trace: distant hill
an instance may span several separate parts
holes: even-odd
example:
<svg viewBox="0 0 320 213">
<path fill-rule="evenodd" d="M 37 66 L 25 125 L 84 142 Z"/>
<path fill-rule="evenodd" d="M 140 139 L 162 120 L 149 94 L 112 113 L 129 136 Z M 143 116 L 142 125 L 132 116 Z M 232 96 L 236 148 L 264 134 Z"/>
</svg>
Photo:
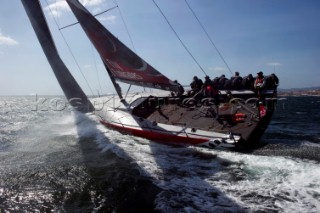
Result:
<svg viewBox="0 0 320 213">
<path fill-rule="evenodd" d="M 292 88 L 288 89 L 278 88 L 278 91 L 281 92 L 296 91 L 301 91 L 316 90 L 320 90 L 320 86 L 314 86 L 316 87 L 312 87 L 296 88 Z"/>
<path fill-rule="evenodd" d="M 299 88 L 283 89 L 279 88 L 278 91 L 278 95 L 281 96 L 320 96 L 320 86 L 316 86 L 318 87 L 313 87 Z"/>
</svg>

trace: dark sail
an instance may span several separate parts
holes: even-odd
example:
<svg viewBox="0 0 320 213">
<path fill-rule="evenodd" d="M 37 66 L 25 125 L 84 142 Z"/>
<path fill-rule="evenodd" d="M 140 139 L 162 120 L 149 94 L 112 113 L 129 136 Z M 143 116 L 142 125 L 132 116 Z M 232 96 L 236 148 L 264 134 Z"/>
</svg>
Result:
<svg viewBox="0 0 320 213">
<path fill-rule="evenodd" d="M 110 77 L 123 82 L 135 85 L 173 91 L 178 91 L 178 85 L 173 82 L 159 72 L 133 52 L 112 34 L 97 20 L 91 15 L 89 11 L 85 8 L 76 0 L 67 0 L 67 2 L 85 32 L 99 53 L 104 63 L 109 69 Z"/>
<path fill-rule="evenodd" d="M 88 99 L 61 59 L 56 48 L 49 29 L 39 1 L 37 0 L 21 0 L 36 34 L 46 56 L 62 89 L 66 97 L 71 105 L 77 110 L 81 112 L 90 112 L 94 110 L 94 107 Z"/>
</svg>

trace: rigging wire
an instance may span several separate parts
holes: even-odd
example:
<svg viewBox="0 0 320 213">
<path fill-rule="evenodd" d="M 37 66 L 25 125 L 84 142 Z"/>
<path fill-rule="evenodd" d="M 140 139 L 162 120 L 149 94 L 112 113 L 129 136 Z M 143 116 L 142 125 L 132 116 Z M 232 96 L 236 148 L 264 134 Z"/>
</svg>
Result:
<svg viewBox="0 0 320 213">
<path fill-rule="evenodd" d="M 91 87 L 90 86 L 88 82 L 79 65 L 69 45 L 61 30 L 60 29 L 59 31 L 62 37 L 67 46 L 69 51 L 73 58 L 76 64 L 76 65 L 81 73 L 85 81 L 93 96 L 94 96 L 94 94 Z M 51 14 L 53 17 L 53 19 L 59 30 L 59 28 L 59 26 L 57 21 L 54 15 L 54 14 L 49 6 L 48 2 L 49 1 L 45 0 L 47 4 Z"/>
<path fill-rule="evenodd" d="M 156 0 L 153 0 L 154 3 L 162 15 L 165 19 L 168 24 L 171 28 L 172 30 L 179 40 L 181 44 L 182 44 L 186 51 L 187 51 L 194 61 L 199 67 L 204 74 L 207 75 L 206 73 L 199 63 L 192 54 L 183 42 L 177 33 L 174 29 L 172 25 L 171 25 L 169 21 L 164 14 L 158 5 L 155 1 Z"/>
<path fill-rule="evenodd" d="M 114 4 L 117 5 L 118 10 L 123 23 L 125 27 L 126 31 L 128 35 L 134 51 L 136 52 L 134 44 L 132 38 L 130 34 L 126 23 L 124 19 L 121 11 L 119 6 L 117 2 L 117 0 L 113 0 Z"/>
<path fill-rule="evenodd" d="M 91 47 L 94 64 L 95 69 L 96 73 L 99 86 L 101 94 L 103 92 L 102 89 L 101 85 L 100 80 L 99 74 L 96 62 L 95 53 L 95 52 L 92 46 Z"/>
<path fill-rule="evenodd" d="M 216 50 L 222 60 L 223 61 L 230 72 L 232 75 L 233 73 L 225 60 L 221 53 L 218 49 L 216 45 L 215 45 L 213 41 L 206 30 L 205 29 L 204 27 L 197 16 L 194 11 L 189 4 L 187 0 L 185 0 L 186 3 L 192 13 L 198 22 L 202 29 L 205 33 L 209 40 Z"/>
<path fill-rule="evenodd" d="M 98 16 L 104 13 L 112 10 L 118 7 L 117 4 L 116 6 L 108 9 L 99 13 L 95 14 L 94 17 L 97 16 Z M 79 22 L 75 22 L 75 23 L 70 24 L 60 28 L 58 29 L 60 30 L 73 26 L 77 24 L 79 24 Z"/>
<path fill-rule="evenodd" d="M 113 0 L 114 4 L 117 5 L 120 16 L 124 25 L 129 38 L 133 49 L 134 51 L 135 53 L 136 51 L 131 35 L 129 32 L 127 25 L 124 19 L 121 11 L 119 6 L 118 5 L 117 0 Z M 129 91 L 131 87 L 131 83 L 130 85 L 127 92 L 125 96 L 126 97 L 129 92 Z"/>
</svg>

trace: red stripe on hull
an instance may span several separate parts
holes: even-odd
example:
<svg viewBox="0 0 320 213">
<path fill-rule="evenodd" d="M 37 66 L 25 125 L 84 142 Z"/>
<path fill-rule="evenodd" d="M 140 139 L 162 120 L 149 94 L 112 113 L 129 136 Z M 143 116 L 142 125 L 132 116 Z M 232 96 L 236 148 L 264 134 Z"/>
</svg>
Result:
<svg viewBox="0 0 320 213">
<path fill-rule="evenodd" d="M 124 133 L 144 138 L 151 140 L 160 142 L 168 144 L 183 144 L 196 145 L 209 141 L 209 139 L 203 138 L 192 138 L 183 136 L 179 136 L 171 134 L 155 132 L 156 131 L 143 130 L 127 127 L 122 126 L 109 123 L 101 120 L 100 122 L 107 127 L 118 131 Z"/>
</svg>

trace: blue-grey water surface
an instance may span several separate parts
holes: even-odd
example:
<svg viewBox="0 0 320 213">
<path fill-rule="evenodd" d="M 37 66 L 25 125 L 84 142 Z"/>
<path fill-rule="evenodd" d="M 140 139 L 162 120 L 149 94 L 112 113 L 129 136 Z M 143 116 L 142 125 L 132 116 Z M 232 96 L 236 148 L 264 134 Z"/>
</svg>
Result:
<svg viewBox="0 0 320 213">
<path fill-rule="evenodd" d="M 82 115 L 74 112 L 63 103 L 64 99 L 60 97 L 9 96 L 0 98 L 0 212 L 320 212 L 320 111 L 320 97 L 286 97 L 279 100 L 272 122 L 260 142 L 263 146 L 247 153 L 191 147 L 173 147 L 126 135 L 103 128 L 92 114 Z"/>
</svg>

